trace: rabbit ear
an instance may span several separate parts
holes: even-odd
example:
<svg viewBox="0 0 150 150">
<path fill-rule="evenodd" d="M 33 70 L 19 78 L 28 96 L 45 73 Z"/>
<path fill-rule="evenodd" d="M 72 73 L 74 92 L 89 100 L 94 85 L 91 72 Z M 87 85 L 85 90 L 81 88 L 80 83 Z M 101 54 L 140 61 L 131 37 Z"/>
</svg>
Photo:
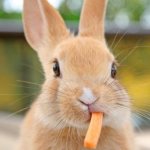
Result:
<svg viewBox="0 0 150 150">
<path fill-rule="evenodd" d="M 49 4 L 47 0 L 24 0 L 24 12 L 23 16 L 25 35 L 27 40 L 31 47 L 36 50 L 39 51 L 41 47 L 43 47 L 48 44 L 53 47 L 54 46 L 59 43 L 62 39 L 66 37 L 69 33 L 67 29 L 63 20 L 57 11 Z"/>
<path fill-rule="evenodd" d="M 104 40 L 104 20 L 106 8 L 107 0 L 84 0 L 84 2 L 81 15 L 79 29 L 79 34 L 82 36 L 92 36 L 102 40 Z"/>
<path fill-rule="evenodd" d="M 49 4 L 47 0 L 24 0 L 24 9 L 23 18 L 25 35 L 27 40 L 31 47 L 37 51 L 39 57 L 41 62 L 46 76 L 48 76 L 50 71 L 48 63 L 50 59 L 50 55 L 57 44 L 68 37 L 70 35 L 68 30 L 67 29 L 63 20 L 57 11 Z"/>
</svg>

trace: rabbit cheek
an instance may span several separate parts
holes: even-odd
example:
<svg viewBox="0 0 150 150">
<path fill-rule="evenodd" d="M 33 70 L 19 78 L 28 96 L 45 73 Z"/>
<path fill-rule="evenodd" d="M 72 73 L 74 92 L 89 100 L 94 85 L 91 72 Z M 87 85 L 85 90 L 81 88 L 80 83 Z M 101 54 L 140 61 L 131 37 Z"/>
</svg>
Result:
<svg viewBox="0 0 150 150">
<path fill-rule="evenodd" d="M 116 81 L 114 81 L 110 88 L 107 94 L 104 95 L 107 95 L 106 97 L 104 96 L 104 99 L 106 99 L 108 104 L 108 108 L 107 109 L 109 110 L 104 120 L 104 124 L 105 126 L 109 126 L 117 129 L 121 127 L 129 120 L 130 116 L 130 101 L 127 93 L 121 85 Z"/>
<path fill-rule="evenodd" d="M 121 128 L 127 123 L 130 118 L 130 112 L 126 111 L 124 111 L 117 109 L 110 109 L 111 113 L 106 117 L 104 119 L 103 125 L 106 126 L 116 129 L 120 129 Z"/>
<path fill-rule="evenodd" d="M 88 111 L 89 110 L 85 108 L 81 108 L 80 105 L 81 104 L 76 103 L 77 99 L 76 97 L 68 97 L 66 100 L 63 96 L 60 100 L 59 98 L 60 102 L 59 107 L 62 118 L 64 118 L 65 122 L 70 126 L 72 126 L 78 128 L 82 128 L 86 126 L 87 126 L 88 120 L 90 119 L 90 115 Z"/>
</svg>

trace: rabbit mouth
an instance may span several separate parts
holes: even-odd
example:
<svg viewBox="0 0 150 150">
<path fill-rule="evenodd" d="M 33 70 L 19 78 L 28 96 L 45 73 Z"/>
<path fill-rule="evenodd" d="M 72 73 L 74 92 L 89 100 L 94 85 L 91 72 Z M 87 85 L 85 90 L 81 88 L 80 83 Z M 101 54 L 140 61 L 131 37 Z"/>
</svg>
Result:
<svg viewBox="0 0 150 150">
<path fill-rule="evenodd" d="M 105 112 L 103 111 L 99 111 L 94 108 L 94 105 L 92 108 L 92 106 L 90 107 L 86 106 L 86 109 L 85 109 L 85 106 L 82 106 L 81 105 L 82 109 L 76 111 L 76 110 L 71 114 L 67 113 L 65 116 L 65 118 L 67 122 L 68 125 L 76 128 L 83 128 L 81 129 L 85 128 L 84 129 L 88 127 L 91 120 L 92 112 Z M 105 119 L 105 115 L 104 113 L 104 117 Z M 83 107 L 84 107 L 84 110 L 83 108 Z M 75 115 L 72 115 L 73 114 Z"/>
</svg>

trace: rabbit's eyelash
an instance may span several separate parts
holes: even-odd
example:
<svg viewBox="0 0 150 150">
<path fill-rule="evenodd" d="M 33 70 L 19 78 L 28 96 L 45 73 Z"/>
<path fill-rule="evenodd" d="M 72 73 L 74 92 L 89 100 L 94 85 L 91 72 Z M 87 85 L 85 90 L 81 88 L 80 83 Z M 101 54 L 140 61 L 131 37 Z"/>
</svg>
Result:
<svg viewBox="0 0 150 150">
<path fill-rule="evenodd" d="M 54 58 L 49 62 L 53 64 L 54 63 L 59 62 L 57 58 Z"/>
<path fill-rule="evenodd" d="M 48 63 L 49 65 L 55 63 L 55 62 L 59 62 L 57 58 L 53 58 L 49 60 Z"/>
<path fill-rule="evenodd" d="M 119 64 L 117 60 L 116 59 L 111 63 L 114 64 L 117 68 L 119 65 Z"/>
</svg>

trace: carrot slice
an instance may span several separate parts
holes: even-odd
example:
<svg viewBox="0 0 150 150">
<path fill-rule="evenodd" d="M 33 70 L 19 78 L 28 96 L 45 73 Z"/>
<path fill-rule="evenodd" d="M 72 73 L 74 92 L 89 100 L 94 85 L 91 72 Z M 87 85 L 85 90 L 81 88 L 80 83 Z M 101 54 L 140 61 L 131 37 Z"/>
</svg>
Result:
<svg viewBox="0 0 150 150">
<path fill-rule="evenodd" d="M 87 148 L 95 149 L 97 145 L 100 135 L 102 126 L 103 114 L 104 113 L 95 112 L 97 113 L 92 113 L 92 115 L 90 123 L 88 130 L 86 134 L 86 136 L 84 140 L 84 147 Z"/>
</svg>

